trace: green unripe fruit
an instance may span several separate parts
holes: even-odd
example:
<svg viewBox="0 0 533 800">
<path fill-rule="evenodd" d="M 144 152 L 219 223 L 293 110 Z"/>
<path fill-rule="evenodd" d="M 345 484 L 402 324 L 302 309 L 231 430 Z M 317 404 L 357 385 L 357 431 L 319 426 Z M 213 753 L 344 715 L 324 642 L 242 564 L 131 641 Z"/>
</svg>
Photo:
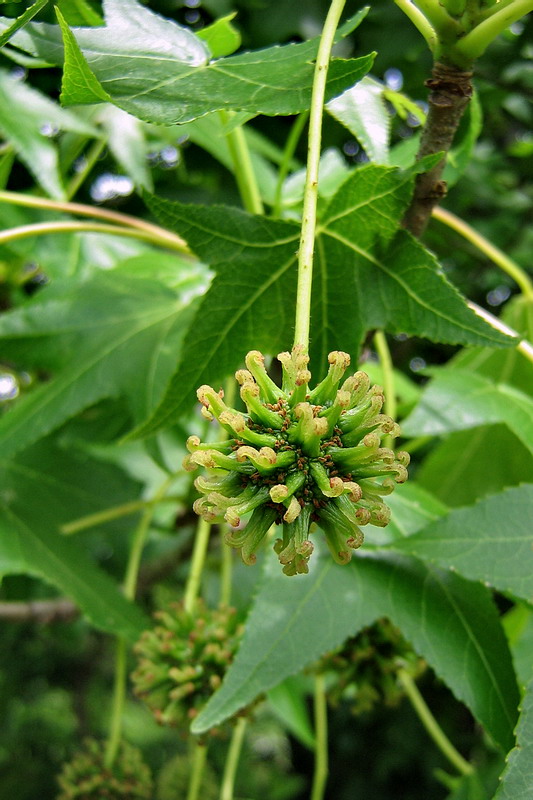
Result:
<svg viewBox="0 0 533 800">
<path fill-rule="evenodd" d="M 316 522 L 323 531 L 334 559 L 343 565 L 349 561 L 353 550 L 364 542 L 360 526 L 370 523 L 384 527 L 390 519 L 390 511 L 381 498 L 407 479 L 408 454 L 381 447 L 382 437 L 399 435 L 399 427 L 391 418 L 381 413 L 384 401 L 382 387 L 372 386 L 365 372 L 358 372 L 340 384 L 350 361 L 348 354 L 338 351 L 329 354 L 329 369 L 325 378 L 313 389 L 309 389 L 308 356 L 299 348 L 277 355 L 283 370 L 282 389 L 266 373 L 263 356 L 257 351 L 251 351 L 246 358 L 247 369 L 236 372 L 247 414 L 226 407 L 222 394 L 209 386 L 199 387 L 198 396 L 206 416 L 216 418 L 230 438 L 220 442 L 202 444 L 197 437 L 190 437 L 187 444 L 190 453 L 183 464 L 189 471 L 201 466 L 208 470 L 208 476 L 197 479 L 194 483 L 203 496 L 194 503 L 194 511 L 210 522 L 226 520 L 235 530 L 225 534 L 226 543 L 240 550 L 245 563 L 254 564 L 256 551 L 273 523 L 283 526 L 283 536 L 274 544 L 284 571 L 288 575 L 307 572 L 313 545 L 310 539 L 311 525 Z M 251 516 L 245 528 L 241 528 L 241 517 L 251 511 Z"/>
<path fill-rule="evenodd" d="M 122 741 L 115 759 L 111 767 L 105 766 L 105 744 L 88 738 L 84 743 L 84 748 L 69 763 L 65 764 L 57 780 L 61 790 L 56 800 L 153 800 L 153 783 L 149 768 L 143 763 L 141 751 Z"/>
<path fill-rule="evenodd" d="M 212 610 L 199 601 L 194 615 L 188 612 L 178 603 L 171 604 L 166 610 L 155 612 L 156 626 L 144 632 L 135 647 L 139 665 L 132 675 L 135 694 L 147 703 L 159 724 L 188 726 L 220 684 L 235 655 L 243 631 L 234 609 L 223 607 Z"/>
<path fill-rule="evenodd" d="M 336 675 L 335 683 L 328 683 L 328 700 L 335 705 L 342 700 L 350 702 L 353 713 L 357 714 L 371 711 L 375 704 L 382 703 L 387 706 L 395 706 L 405 694 L 398 677 L 399 670 L 406 670 L 414 679 L 420 676 L 426 669 L 426 662 L 416 654 L 397 628 L 386 618 L 379 620 L 353 637 L 349 637 L 339 649 L 322 657 L 316 667 L 316 671 Z"/>
</svg>

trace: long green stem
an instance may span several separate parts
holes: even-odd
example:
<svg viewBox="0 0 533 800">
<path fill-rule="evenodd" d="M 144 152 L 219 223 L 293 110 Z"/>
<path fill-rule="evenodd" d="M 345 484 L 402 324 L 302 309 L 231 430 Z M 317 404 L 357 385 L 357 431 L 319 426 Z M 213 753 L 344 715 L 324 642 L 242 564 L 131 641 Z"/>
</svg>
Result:
<svg viewBox="0 0 533 800">
<path fill-rule="evenodd" d="M 115 506 L 109 508 L 74 520 L 66 524 L 61 527 L 61 532 L 67 535 L 74 534 L 80 531 L 103 524 L 116 519 L 133 514 L 153 504 L 155 500 L 151 500 L 138 500 Z M 178 498 L 170 497 L 165 497 L 157 502 L 175 502 Z"/>
<path fill-rule="evenodd" d="M 125 640 L 119 636 L 116 647 L 115 675 L 109 734 L 105 755 L 105 763 L 108 768 L 114 763 L 120 744 L 122 729 L 122 718 L 126 694 L 127 670 L 127 645 Z M 145 509 L 138 526 L 134 533 L 128 558 L 123 587 L 124 596 L 134 602 L 141 556 L 157 502 L 165 495 L 170 484 L 176 479 L 174 475 L 165 480 L 154 496 L 154 501 Z"/>
<path fill-rule="evenodd" d="M 207 746 L 202 742 L 196 742 L 195 746 L 191 772 L 186 800 L 199 800 L 200 792 L 207 752 Z"/>
<path fill-rule="evenodd" d="M 309 116 L 309 111 L 305 111 L 299 114 L 292 126 L 288 136 L 279 168 L 277 181 L 274 196 L 272 215 L 277 218 L 281 213 L 283 185 L 289 171 L 292 160 L 301 135 L 308 120 Z"/>
<path fill-rule="evenodd" d="M 436 0 L 417 0 L 417 5 L 421 12 L 430 23 L 436 32 L 442 36 L 447 36 L 453 30 L 460 30 L 459 24 L 451 17 L 441 3 Z"/>
<path fill-rule="evenodd" d="M 523 294 L 529 298 L 533 298 L 533 282 L 524 270 L 503 252 L 465 222 L 454 214 L 440 207 L 436 207 L 432 211 L 434 218 L 456 231 L 483 253 L 516 282 Z"/>
<path fill-rule="evenodd" d="M 202 570 L 204 565 L 211 528 L 211 524 L 201 518 L 198 523 L 195 539 L 192 559 L 188 578 L 184 595 L 184 609 L 190 613 L 193 613 L 195 607 L 200 586 Z"/>
<path fill-rule="evenodd" d="M 109 732 L 105 754 L 105 764 L 109 769 L 113 764 L 117 755 L 120 744 L 122 732 L 122 714 L 125 701 L 127 673 L 127 648 L 126 641 L 120 637 L 116 641 L 116 649 L 114 675 L 114 683 Z"/>
<path fill-rule="evenodd" d="M 189 252 L 185 241 L 175 234 L 159 226 L 136 217 L 107 209 L 73 202 L 61 201 L 14 192 L 1 190 L 0 195 L 0 202 L 4 202 L 25 207 L 37 208 L 68 213 L 77 216 L 90 217 L 145 231 L 153 234 L 154 238 L 159 238 L 161 243 L 166 242 L 177 250 L 179 246 L 184 253 Z"/>
<path fill-rule="evenodd" d="M 106 747 L 105 758 L 106 767 L 111 767 L 115 759 L 119 749 L 122 731 L 122 717 L 126 693 L 127 671 L 127 656 L 126 641 L 119 636 L 116 646 L 115 676 L 109 735 Z M 134 600 L 140 558 L 153 513 L 153 508 L 149 507 L 145 511 L 137 528 L 134 535 L 129 555 L 124 583 L 124 594 L 129 600 Z"/>
<path fill-rule="evenodd" d="M 261 215 L 264 210 L 252 163 L 248 146 L 242 126 L 238 126 L 226 133 L 226 139 L 233 164 L 235 178 L 244 207 L 249 213 Z M 226 112 L 221 111 L 220 115 L 224 124 L 228 124 L 229 118 Z"/>
<path fill-rule="evenodd" d="M 437 46 L 438 40 L 435 30 L 431 24 L 421 11 L 409 0 L 393 0 L 396 4 L 412 22 L 424 38 L 430 50 L 433 52 Z"/>
<path fill-rule="evenodd" d="M 95 165 L 106 146 L 107 142 L 106 138 L 101 138 L 94 141 L 85 158 L 85 162 L 82 169 L 72 177 L 66 189 L 66 195 L 69 202 L 75 195 L 90 173 Z"/>
<path fill-rule="evenodd" d="M 232 586 L 233 566 L 233 556 L 234 550 L 221 541 L 221 552 L 220 597 L 219 601 L 221 606 L 228 606 L 231 601 Z M 229 378 L 225 381 L 224 388 L 224 396 L 226 404 L 230 407 L 234 406 L 236 395 L 236 384 L 233 379 Z M 228 434 L 224 433 L 223 438 L 228 438 Z"/>
<path fill-rule="evenodd" d="M 470 775 L 475 772 L 474 767 L 464 759 L 445 735 L 426 703 L 418 689 L 415 682 L 409 673 L 402 668 L 397 675 L 414 709 L 427 732 L 444 755 L 453 766 L 463 775 Z"/>
<path fill-rule="evenodd" d="M 390 351 L 384 331 L 378 330 L 374 336 L 374 342 L 378 356 L 383 376 L 383 385 L 385 396 L 384 412 L 393 419 L 396 419 L 397 411 L 393 365 Z M 390 447 L 392 443 L 392 437 L 388 435 L 384 438 L 384 443 L 386 447 Z"/>
<path fill-rule="evenodd" d="M 310 800 L 323 800 L 328 774 L 328 738 L 327 715 L 327 703 L 325 687 L 325 679 L 323 674 L 317 674 L 315 677 L 314 696 L 314 716 L 315 738 L 315 761 L 312 790 Z"/>
<path fill-rule="evenodd" d="M 533 10 L 533 0 L 513 0 L 515 1 L 497 11 L 492 15 L 477 25 L 456 44 L 455 49 L 464 56 L 473 59 L 479 57 L 497 36 L 514 22 Z"/>
<path fill-rule="evenodd" d="M 395 419 L 397 412 L 397 408 L 395 392 L 395 384 L 392 359 L 384 331 L 378 330 L 374 336 L 374 342 L 378 356 L 383 375 L 383 381 L 385 393 L 385 410 L 388 415 Z"/>
<path fill-rule="evenodd" d="M 335 34 L 346 0 L 332 0 L 323 29 L 315 65 L 310 112 L 307 169 L 304 193 L 302 225 L 298 258 L 298 277 L 295 328 L 294 345 L 302 348 L 304 352 L 308 352 L 309 342 L 312 279 L 318 192 L 318 178 L 323 110 L 328 67 Z"/>
<path fill-rule="evenodd" d="M 233 800 L 235 779 L 247 723 L 246 717 L 240 717 L 237 722 L 233 731 L 229 749 L 225 764 L 220 793 L 220 800 Z"/>
<path fill-rule="evenodd" d="M 221 574 L 220 597 L 220 605 L 227 606 L 231 603 L 232 585 L 233 561 L 233 549 L 222 542 L 221 559 L 222 557 Z"/>
<path fill-rule="evenodd" d="M 129 228 L 95 222 L 63 221 L 52 221 L 48 222 L 36 223 L 5 230 L 0 233 L 0 244 L 40 235 L 76 232 L 95 232 L 138 239 L 174 250 L 180 253 L 189 253 L 188 249 L 179 241 L 157 235 L 150 231 L 133 228 Z"/>
<path fill-rule="evenodd" d="M 515 0 L 500 0 L 496 5 L 490 6 L 483 11 L 478 14 L 478 25 L 484 19 L 492 16 L 503 9 L 515 2 Z"/>
</svg>

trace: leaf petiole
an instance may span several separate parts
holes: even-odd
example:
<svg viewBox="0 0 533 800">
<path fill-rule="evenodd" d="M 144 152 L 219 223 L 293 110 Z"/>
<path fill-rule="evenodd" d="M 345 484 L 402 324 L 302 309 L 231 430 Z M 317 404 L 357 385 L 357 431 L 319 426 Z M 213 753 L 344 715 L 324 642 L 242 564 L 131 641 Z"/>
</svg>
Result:
<svg viewBox="0 0 533 800">
<path fill-rule="evenodd" d="M 243 127 L 239 126 L 226 132 L 226 139 L 233 164 L 235 177 L 244 208 L 250 213 L 261 215 L 264 210 L 251 159 L 248 144 L 245 137 Z M 229 115 L 224 111 L 219 112 L 223 124 L 227 125 L 230 120 Z"/>
<path fill-rule="evenodd" d="M 320 155 L 322 122 L 327 74 L 335 34 L 346 0 L 332 0 L 325 22 L 315 64 L 310 111 L 307 167 L 303 205 L 303 213 L 298 261 L 298 276 L 294 346 L 300 346 L 304 352 L 308 352 L 310 321 L 312 280 L 318 193 L 318 178 Z"/>
<path fill-rule="evenodd" d="M 239 717 L 233 731 L 227 756 L 224 768 L 220 796 L 220 800 L 233 800 L 235 779 L 247 724 L 247 717 Z"/>
<path fill-rule="evenodd" d="M 400 669 L 398 673 L 398 677 L 414 709 L 427 732 L 444 755 L 448 760 L 458 771 L 462 775 L 472 775 L 475 771 L 474 767 L 460 754 L 449 740 L 436 720 L 418 689 L 415 682 L 409 673 L 404 669 Z"/>
<path fill-rule="evenodd" d="M 438 43 L 437 33 L 431 23 L 420 9 L 410 0 L 393 0 L 396 4 L 411 21 L 422 35 L 426 42 L 431 52 L 433 53 Z"/>
<path fill-rule="evenodd" d="M 490 259 L 513 279 L 526 297 L 533 299 L 533 283 L 525 271 L 502 251 L 475 230 L 467 223 L 452 213 L 440 207 L 435 207 L 432 213 L 434 218 L 456 231 Z"/>
<path fill-rule="evenodd" d="M 325 686 L 325 675 L 322 673 L 315 675 L 314 692 L 314 717 L 315 739 L 315 765 L 313 779 L 312 791 L 310 800 L 323 800 L 328 773 L 328 737 L 327 714 L 327 702 Z"/>
<path fill-rule="evenodd" d="M 165 247 L 183 254 L 189 254 L 188 248 L 179 238 L 170 234 L 163 236 L 153 232 L 139 228 L 131 228 L 95 222 L 63 221 L 50 221 L 46 222 L 29 224 L 5 230 L 0 233 L 0 244 L 31 237 L 49 234 L 84 232 L 93 232 L 138 239 L 161 247 Z"/>
<path fill-rule="evenodd" d="M 107 767 L 112 766 L 117 755 L 122 733 L 122 717 L 126 694 L 127 672 L 127 643 L 123 637 L 118 637 L 117 642 L 115 669 L 115 675 L 109 736 L 106 747 L 105 762 Z M 139 523 L 134 533 L 129 553 L 123 587 L 125 597 L 129 600 L 134 601 L 142 552 L 149 532 L 150 526 L 156 505 L 165 495 L 175 476 L 171 476 L 164 481 L 155 494 L 152 502 L 146 507 Z"/>
<path fill-rule="evenodd" d="M 502 8 L 494 6 L 498 9 L 490 16 L 478 24 L 468 33 L 457 42 L 454 49 L 463 56 L 473 60 L 481 56 L 490 43 L 502 32 L 512 24 L 533 10 L 533 0 L 515 0 Z"/>
<path fill-rule="evenodd" d="M 9 191 L 0 191 L 0 202 L 4 202 L 25 207 L 47 209 L 68 213 L 78 216 L 91 217 L 153 234 L 154 240 L 159 239 L 180 252 L 189 253 L 187 244 L 182 238 L 159 226 L 139 218 L 115 211 L 83 204 L 64 201 L 58 201 L 46 198 Z"/>
</svg>

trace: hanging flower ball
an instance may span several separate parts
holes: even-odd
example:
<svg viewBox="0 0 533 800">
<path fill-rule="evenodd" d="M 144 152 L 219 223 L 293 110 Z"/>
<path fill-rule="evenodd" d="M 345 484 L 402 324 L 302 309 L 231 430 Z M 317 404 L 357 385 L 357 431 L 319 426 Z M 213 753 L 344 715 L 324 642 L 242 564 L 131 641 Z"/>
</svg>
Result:
<svg viewBox="0 0 533 800">
<path fill-rule="evenodd" d="M 394 706 L 398 704 L 405 692 L 398 678 L 399 670 L 406 670 L 413 679 L 420 677 L 426 669 L 426 662 L 416 654 L 397 628 L 388 619 L 383 618 L 361 631 L 355 636 L 348 638 L 340 648 L 323 656 L 316 666 L 316 672 L 334 674 L 337 679 L 328 685 L 328 700 L 336 706 L 341 700 L 349 701 L 353 714 L 358 714 L 371 711 L 376 703 L 382 703 L 387 706 Z"/>
<path fill-rule="evenodd" d="M 371 385 L 367 374 L 359 371 L 340 383 L 351 361 L 349 355 L 339 351 L 329 353 L 329 372 L 318 385 L 310 389 L 309 357 L 297 346 L 292 351 L 278 354 L 284 376 L 280 389 L 267 373 L 262 354 L 252 350 L 246 357 L 246 369 L 237 371 L 236 376 L 247 414 L 226 406 L 223 393 L 204 384 L 197 392 L 205 417 L 217 419 L 226 436 L 222 441 L 204 443 L 196 436 L 189 436 L 184 467 L 190 471 L 203 466 L 208 474 L 195 479 L 195 486 L 203 496 L 194 503 L 194 511 L 208 521 L 227 521 L 233 529 L 224 537 L 228 544 L 239 549 L 246 565 L 255 563 L 257 550 L 272 524 L 282 525 L 283 534 L 274 547 L 285 574 L 306 573 L 313 545 L 309 537 L 311 523 L 316 522 L 323 531 L 334 559 L 340 564 L 349 563 L 353 551 L 364 543 L 361 527 L 368 523 L 383 527 L 390 521 L 390 510 L 381 498 L 407 479 L 408 454 L 380 446 L 383 436 L 399 436 L 399 426 L 381 411 L 384 401 L 382 387 Z M 241 518 L 250 512 L 251 516 L 245 527 L 241 527 Z"/>
<path fill-rule="evenodd" d="M 61 790 L 56 800 L 152 800 L 154 787 L 149 767 L 143 763 L 141 752 L 136 748 L 124 742 L 120 746 L 116 757 L 111 767 L 105 766 L 105 744 L 92 739 L 86 739 L 82 750 L 68 763 L 64 765 L 57 779 Z"/>
<path fill-rule="evenodd" d="M 199 600 L 194 615 L 185 610 L 181 603 L 173 603 L 167 609 L 153 614 L 158 624 L 152 629 L 144 632 L 135 647 L 139 665 L 132 675 L 135 694 L 147 703 L 161 725 L 187 725 L 198 713 L 221 683 L 224 676 L 235 655 L 243 630 L 237 619 L 235 609 L 224 607 L 210 610 Z"/>
</svg>

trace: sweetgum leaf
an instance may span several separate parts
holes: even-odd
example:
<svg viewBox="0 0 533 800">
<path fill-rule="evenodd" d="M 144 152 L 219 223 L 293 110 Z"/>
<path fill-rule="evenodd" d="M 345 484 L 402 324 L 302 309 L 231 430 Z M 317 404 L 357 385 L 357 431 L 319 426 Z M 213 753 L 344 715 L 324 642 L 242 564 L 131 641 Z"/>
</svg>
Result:
<svg viewBox="0 0 533 800">
<path fill-rule="evenodd" d="M 533 455 L 504 424 L 494 424 L 449 434 L 425 458 L 417 471 L 417 482 L 450 507 L 458 507 L 472 504 L 479 498 L 502 491 L 505 487 L 515 486 L 530 480 L 533 473 Z"/>
<path fill-rule="evenodd" d="M 80 49 L 74 36 L 59 9 L 56 7 L 56 13 L 63 38 L 64 52 L 64 68 L 62 80 L 60 100 L 63 105 L 70 105 L 106 102 L 111 100 L 110 96 L 103 88 L 95 76 L 91 71 L 83 54 Z"/>
<path fill-rule="evenodd" d="M 485 587 L 468 582 L 459 576 L 424 564 L 411 557 L 398 557 L 390 553 L 375 554 L 360 551 L 349 565 L 341 567 L 328 558 L 316 558 L 310 574 L 302 578 L 287 579 L 273 558 L 268 561 L 264 579 L 250 613 L 241 647 L 220 688 L 191 726 L 194 733 L 201 733 L 218 724 L 289 675 L 296 673 L 380 617 L 386 616 L 396 625 L 418 653 L 425 658 L 460 700 L 464 702 L 504 751 L 512 747 L 518 692 L 509 652 L 496 610 Z"/>
<path fill-rule="evenodd" d="M 367 544 L 378 545 L 387 544 L 397 539 L 401 539 L 427 527 L 429 523 L 440 518 L 447 512 L 448 508 L 434 496 L 410 479 L 407 483 L 397 486 L 393 494 L 387 497 L 386 503 L 391 508 L 391 519 L 389 524 L 384 528 L 369 525 L 365 527 L 365 540 Z"/>
<path fill-rule="evenodd" d="M 326 366 L 329 351 L 340 349 L 356 355 L 368 330 L 378 327 L 450 343 L 488 343 L 501 346 L 514 342 L 489 326 L 470 311 L 461 296 L 444 277 L 432 255 L 404 231 L 398 233 L 397 226 L 410 197 L 412 176 L 389 167 L 370 165 L 354 171 L 335 194 L 318 229 L 311 320 L 311 368 L 316 379 Z M 140 433 L 144 434 L 159 429 L 194 400 L 194 390 L 202 383 L 218 383 L 240 364 L 247 350 L 260 349 L 272 355 L 290 348 L 293 336 L 293 312 L 296 294 L 297 253 L 300 231 L 295 223 L 252 216 L 234 208 L 184 205 L 149 196 L 148 205 L 165 227 L 180 233 L 198 256 L 216 270 L 217 275 L 204 299 L 184 344 L 184 357 L 161 405 Z"/>
<path fill-rule="evenodd" d="M 174 257 L 169 257 L 175 270 L 172 289 L 157 280 L 157 269 L 152 255 L 135 260 L 138 269 L 147 261 L 154 275 L 153 279 L 137 276 L 131 267 L 98 274 L 83 283 L 70 282 L 62 296 L 47 301 L 45 289 L 36 302 L 3 315 L 0 321 L 0 337 L 5 355 L 13 351 L 24 365 L 25 358 L 42 363 L 49 359 L 55 363 L 57 371 L 52 380 L 42 384 L 23 397 L 0 420 L 0 442 L 4 457 L 16 452 L 42 437 L 85 408 L 106 397 L 126 396 L 133 417 L 141 421 L 159 401 L 176 364 L 184 334 L 195 308 L 195 296 L 203 287 L 205 279 L 197 264 L 192 266 Z M 157 262 L 164 263 L 165 259 L 160 255 Z"/>
<path fill-rule="evenodd" d="M 240 32 L 231 24 L 236 15 L 236 11 L 232 13 L 220 18 L 210 25 L 197 31 L 196 35 L 207 44 L 211 55 L 216 58 L 229 55 L 233 53 L 240 47 L 242 38 Z"/>
<path fill-rule="evenodd" d="M 516 485 L 529 480 L 533 474 L 533 455 L 506 424 L 502 423 L 484 425 L 450 434 L 441 441 L 424 460 L 417 474 L 417 480 L 447 504 L 454 507 L 472 504 L 478 498 L 501 491 L 506 487 Z M 452 370 L 474 372 L 485 377 L 497 384 L 501 382 L 514 387 L 527 395 L 531 395 L 533 379 L 531 365 L 523 353 L 516 348 L 500 349 L 474 347 L 460 351 L 448 365 Z M 533 299 L 523 295 L 517 295 L 507 304 L 502 315 L 503 321 L 531 342 L 533 338 Z M 506 457 L 511 451 L 512 458 Z"/>
<path fill-rule="evenodd" d="M 106 26 L 91 28 L 73 28 L 71 37 L 67 36 L 68 48 L 63 85 L 63 102 L 97 102 L 100 94 L 86 74 L 89 69 L 105 93 L 121 108 L 146 121 L 167 124 L 183 123 L 210 112 L 223 109 L 272 115 L 297 113 L 309 107 L 318 37 L 307 42 L 271 47 L 260 51 L 221 58 L 211 62 L 207 45 L 190 30 L 161 17 L 133 0 L 104 0 Z M 14 44 L 57 63 L 62 63 L 63 54 L 57 27 L 34 23 L 23 32 L 15 35 Z M 364 76 L 372 66 L 374 55 L 355 59 L 333 59 L 328 72 L 327 99 L 332 98 Z M 368 9 L 362 9 L 338 30 L 338 39 L 353 31 L 366 15 Z"/>
<path fill-rule="evenodd" d="M 453 431 L 465 430 L 492 423 L 505 423 L 527 448 L 533 454 L 533 399 L 522 391 L 503 383 L 495 383 L 488 378 L 470 371 L 455 368 L 439 371 L 423 393 L 419 403 L 413 412 L 402 424 L 403 435 L 439 435 Z"/>
<path fill-rule="evenodd" d="M 510 488 L 499 494 L 480 500 L 476 505 L 451 511 L 446 517 L 434 522 L 419 532 L 405 539 L 394 541 L 394 548 L 451 569 L 473 580 L 480 580 L 502 592 L 510 593 L 533 603 L 533 554 L 531 530 L 531 521 L 533 517 L 533 484 L 526 484 L 519 487 Z"/>
<path fill-rule="evenodd" d="M 371 161 L 376 163 L 389 164 L 389 144 L 391 117 L 383 97 L 384 85 L 372 78 L 367 76 L 360 81 L 357 85 L 348 89 L 343 93 L 329 102 L 326 107 L 327 111 L 350 131 L 360 143 Z"/>
<path fill-rule="evenodd" d="M 89 0 L 56 0 L 55 4 L 61 12 L 69 25 L 103 25 L 103 18 L 96 12 L 90 4 Z"/>
<path fill-rule="evenodd" d="M 65 452 L 48 440 L 39 443 L 14 460 L 4 460 L 0 469 L 0 576 L 11 574 L 28 574 L 41 578 L 58 589 L 76 603 L 94 626 L 109 633 L 124 636 L 134 642 L 148 621 L 137 607 L 125 599 L 113 579 L 93 563 L 82 547 L 59 533 L 59 525 L 85 514 L 93 513 L 118 502 L 125 502 L 138 496 L 139 486 L 116 467 L 72 452 Z"/>
<path fill-rule="evenodd" d="M 533 757 L 533 678 L 529 684 L 525 695 L 521 704 L 519 721 L 516 729 L 517 744 L 508 756 L 506 768 L 502 776 L 502 782 L 495 795 L 493 800 L 531 800 L 532 792 L 531 780 Z"/>
</svg>

